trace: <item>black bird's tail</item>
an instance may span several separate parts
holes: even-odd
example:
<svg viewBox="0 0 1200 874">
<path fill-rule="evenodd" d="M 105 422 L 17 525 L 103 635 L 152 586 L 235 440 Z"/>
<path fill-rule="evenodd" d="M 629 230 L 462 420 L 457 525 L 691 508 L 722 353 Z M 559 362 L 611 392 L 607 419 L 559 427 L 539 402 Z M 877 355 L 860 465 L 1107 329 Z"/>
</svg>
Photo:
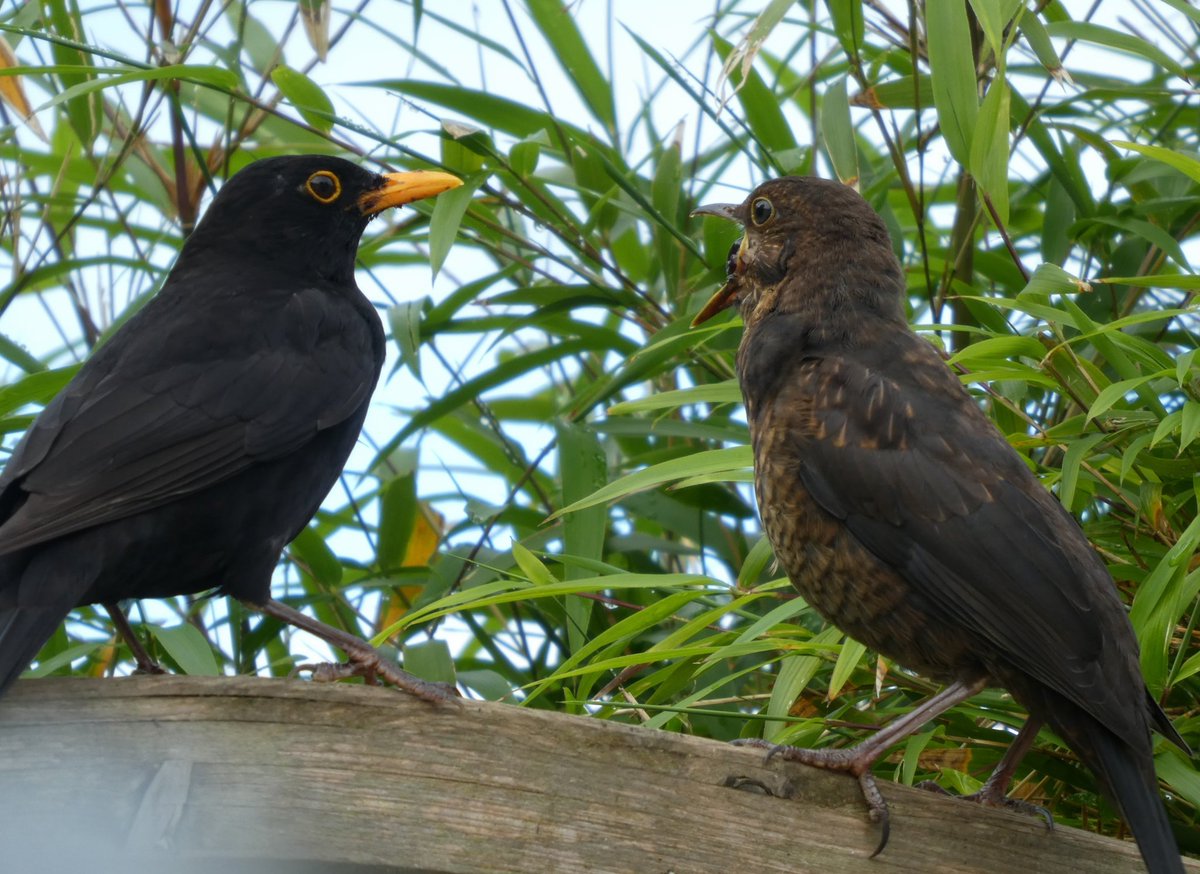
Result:
<svg viewBox="0 0 1200 874">
<path fill-rule="evenodd" d="M 1185 869 L 1160 796 L 1152 758 L 1149 751 L 1149 736 L 1146 750 L 1135 749 L 1094 719 L 1081 714 L 1067 732 L 1055 727 L 1100 781 L 1118 807 L 1125 821 L 1133 833 L 1144 861 L 1150 874 L 1184 874 Z"/>
<path fill-rule="evenodd" d="M 43 605 L 32 607 L 0 607 L 0 694 L 1 696 L 29 665 L 43 646 L 67 615 L 74 604 L 70 604 L 60 608 Z"/>
</svg>

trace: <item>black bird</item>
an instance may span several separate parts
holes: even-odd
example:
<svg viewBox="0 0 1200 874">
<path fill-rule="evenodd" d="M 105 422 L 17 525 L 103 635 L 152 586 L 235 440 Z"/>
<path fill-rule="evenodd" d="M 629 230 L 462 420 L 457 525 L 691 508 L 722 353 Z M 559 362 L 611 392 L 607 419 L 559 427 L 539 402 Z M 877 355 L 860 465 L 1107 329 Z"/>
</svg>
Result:
<svg viewBox="0 0 1200 874">
<path fill-rule="evenodd" d="M 745 235 L 731 261 L 728 282 L 697 315 L 694 325 L 737 302 L 745 324 L 736 360 L 754 450 L 756 493 L 765 531 L 792 583 L 818 612 L 851 636 L 899 663 L 947 684 L 944 690 L 855 748 L 827 750 L 778 749 L 783 757 L 856 775 L 886 839 L 886 809 L 869 767 L 887 748 L 940 713 L 990 685 L 1004 686 L 1032 716 L 976 801 L 1020 807 L 1004 796 L 1013 770 L 1044 722 L 1052 727 L 1095 774 L 1130 826 L 1151 873 L 1184 871 L 1156 783 L 1150 731 L 1156 729 L 1187 752 L 1186 745 L 1146 687 L 1139 668 L 1138 642 L 1111 577 L 1076 522 L 1036 479 L 929 343 L 912 333 L 904 317 L 905 279 L 882 220 L 858 194 L 837 182 L 788 176 L 761 184 L 743 203 L 705 206 L 695 211 L 738 222 Z"/>
<path fill-rule="evenodd" d="M 378 175 L 339 158 L 296 155 L 256 161 L 226 182 L 184 246 L 161 291 L 96 351 L 29 428 L 0 475 L 0 693 L 12 684 L 74 606 L 220 590 L 345 649 L 352 664 L 429 698 L 444 697 L 445 692 L 398 670 L 359 638 L 322 624 L 270 598 L 271 575 L 285 546 L 303 529 L 331 488 L 358 437 L 386 352 L 379 316 L 355 284 L 354 269 L 358 243 L 369 220 L 386 208 L 429 197 L 462 184 L 454 176 L 429 170 Z"/>
</svg>

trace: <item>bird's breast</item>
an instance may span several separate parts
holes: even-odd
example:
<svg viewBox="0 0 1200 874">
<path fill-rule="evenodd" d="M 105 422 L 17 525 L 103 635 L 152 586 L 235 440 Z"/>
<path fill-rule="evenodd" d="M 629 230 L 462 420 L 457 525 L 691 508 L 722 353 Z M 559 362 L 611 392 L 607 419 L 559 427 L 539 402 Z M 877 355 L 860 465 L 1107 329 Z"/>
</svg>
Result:
<svg viewBox="0 0 1200 874">
<path fill-rule="evenodd" d="M 755 489 L 764 531 L 773 547 L 777 561 L 801 595 L 820 615 L 857 641 L 911 669 L 943 681 L 981 675 L 983 671 L 969 652 L 970 639 L 956 629 L 945 628 L 901 576 L 865 548 L 840 520 L 821 508 L 802 482 L 803 446 L 792 429 L 773 426 L 769 409 L 749 419 L 755 458 Z"/>
</svg>

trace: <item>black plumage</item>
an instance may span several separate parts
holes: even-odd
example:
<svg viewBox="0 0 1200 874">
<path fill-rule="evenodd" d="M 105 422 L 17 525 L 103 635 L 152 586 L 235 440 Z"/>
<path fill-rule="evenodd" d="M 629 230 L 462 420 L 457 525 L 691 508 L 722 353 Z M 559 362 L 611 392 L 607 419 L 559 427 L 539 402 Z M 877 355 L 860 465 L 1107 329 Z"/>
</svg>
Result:
<svg viewBox="0 0 1200 874">
<path fill-rule="evenodd" d="M 379 175 L 337 158 L 298 155 L 257 161 L 227 181 L 186 243 L 160 292 L 96 351 L 29 428 L 0 475 L 0 692 L 20 674 L 71 609 L 79 605 L 195 593 L 215 588 L 292 622 L 296 612 L 270 599 L 270 578 L 283 549 L 305 526 L 336 480 L 357 438 L 384 359 L 385 341 L 380 319 L 353 279 L 358 242 L 369 220 L 383 209 L 439 193 L 461 183 L 447 174 L 425 171 Z M 349 643 L 361 660 L 374 658 L 333 628 L 324 634 L 305 616 L 299 622 L 339 646 Z"/>
<path fill-rule="evenodd" d="M 764 527 L 780 562 L 807 601 L 844 632 L 902 664 L 950 685 L 934 699 L 853 750 L 785 750 L 785 757 L 855 773 L 877 815 L 887 814 L 868 767 L 886 748 L 940 712 L 989 685 L 1003 685 L 1031 712 L 1031 723 L 977 799 L 1001 805 L 1012 770 L 1042 721 L 1050 725 L 1094 772 L 1129 824 L 1152 873 L 1184 870 L 1156 787 L 1150 729 L 1187 748 L 1145 686 L 1139 667 L 1137 640 L 1109 573 L 1073 519 L 1031 473 L 930 345 L 910 331 L 904 316 L 905 281 L 883 222 L 860 196 L 843 185 L 813 178 L 787 177 L 762 184 L 742 204 L 706 206 L 696 211 L 737 221 L 746 228 L 726 285 L 697 316 L 697 323 L 738 302 L 746 325 L 736 359 L 755 455 L 755 484 Z"/>
</svg>

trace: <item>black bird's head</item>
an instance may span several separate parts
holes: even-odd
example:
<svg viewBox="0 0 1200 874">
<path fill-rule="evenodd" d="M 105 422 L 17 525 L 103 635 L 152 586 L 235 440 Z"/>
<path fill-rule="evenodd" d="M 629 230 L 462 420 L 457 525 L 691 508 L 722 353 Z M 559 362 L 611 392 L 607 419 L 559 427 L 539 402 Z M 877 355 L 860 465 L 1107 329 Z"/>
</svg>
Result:
<svg viewBox="0 0 1200 874">
<path fill-rule="evenodd" d="M 360 238 L 368 222 L 382 210 L 432 196 L 462 184 L 459 178 L 433 170 L 377 174 L 340 158 L 318 155 L 266 158 L 246 166 L 223 185 L 185 245 L 176 268 L 186 270 L 189 262 L 203 254 L 203 263 L 210 266 L 260 265 L 277 275 L 317 277 L 337 282 L 353 282 L 354 263 Z"/>
<path fill-rule="evenodd" d="M 759 186 L 740 204 L 710 204 L 695 209 L 692 215 L 712 215 L 742 224 L 745 233 L 728 259 L 726 284 L 710 299 L 693 320 L 694 327 L 735 303 L 740 305 L 747 329 L 774 312 L 811 314 L 815 320 L 836 319 L 865 307 L 887 318 L 903 320 L 904 279 L 882 220 L 866 201 L 852 189 L 837 182 L 811 177 L 776 178 Z"/>
</svg>

